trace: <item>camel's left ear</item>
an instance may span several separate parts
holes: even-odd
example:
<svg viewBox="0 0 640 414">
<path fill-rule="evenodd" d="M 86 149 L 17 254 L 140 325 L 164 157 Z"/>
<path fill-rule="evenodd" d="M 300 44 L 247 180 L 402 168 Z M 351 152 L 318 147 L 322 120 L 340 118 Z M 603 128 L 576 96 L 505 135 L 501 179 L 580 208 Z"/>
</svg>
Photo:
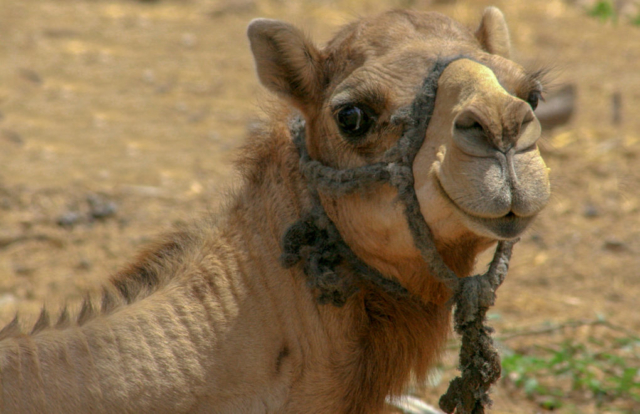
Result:
<svg viewBox="0 0 640 414">
<path fill-rule="evenodd" d="M 254 58 L 258 76 L 262 84 L 270 90 L 292 101 L 295 105 L 304 110 L 306 106 L 316 99 L 320 91 L 321 67 L 321 54 L 311 41 L 297 28 L 287 23 L 281 21 L 268 19 L 255 19 L 249 24 L 247 32 Z"/>
<path fill-rule="evenodd" d="M 506 58 L 510 57 L 511 44 L 509 30 L 507 26 L 505 18 L 502 12 L 497 7 L 487 7 L 484 11 L 480 25 L 474 34 L 483 48 L 483 49 L 492 54 L 499 55 Z"/>
</svg>

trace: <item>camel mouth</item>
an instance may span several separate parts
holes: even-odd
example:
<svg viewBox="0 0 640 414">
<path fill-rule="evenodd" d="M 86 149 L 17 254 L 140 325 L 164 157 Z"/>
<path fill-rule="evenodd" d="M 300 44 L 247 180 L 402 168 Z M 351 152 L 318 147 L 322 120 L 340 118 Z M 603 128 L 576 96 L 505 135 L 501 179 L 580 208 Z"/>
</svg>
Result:
<svg viewBox="0 0 640 414">
<path fill-rule="evenodd" d="M 535 215 L 529 216 L 519 216 L 511 210 L 503 216 L 494 218 L 479 217 L 466 211 L 457 204 L 449 195 L 436 174 L 434 174 L 435 187 L 440 194 L 459 214 L 469 229 L 482 236 L 493 238 L 500 240 L 511 240 L 521 235 L 529 226 L 535 217 Z"/>
<path fill-rule="evenodd" d="M 510 212 L 506 215 L 498 218 L 481 218 L 465 213 L 469 219 L 482 226 L 489 231 L 500 240 L 508 240 L 516 238 L 526 230 L 534 218 L 534 216 L 526 217 L 518 216 L 512 212 Z"/>
</svg>

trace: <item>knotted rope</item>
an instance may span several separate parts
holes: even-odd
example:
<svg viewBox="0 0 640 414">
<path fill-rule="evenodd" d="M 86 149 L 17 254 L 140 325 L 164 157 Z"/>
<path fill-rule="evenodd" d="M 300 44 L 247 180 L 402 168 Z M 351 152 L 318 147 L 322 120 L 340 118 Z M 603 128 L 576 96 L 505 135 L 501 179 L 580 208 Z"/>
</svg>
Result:
<svg viewBox="0 0 640 414">
<path fill-rule="evenodd" d="M 329 219 L 320 202 L 319 191 L 337 196 L 367 190 L 379 183 L 386 183 L 396 188 L 415 244 L 433 276 L 454 292 L 450 305 L 455 304 L 455 331 L 463 337 L 460 355 L 460 368 L 462 375 L 451 382 L 447 391 L 440 399 L 440 406 L 446 413 L 482 414 L 491 403 L 488 393 L 490 386 L 498 380 L 501 372 L 500 361 L 490 336 L 492 329 L 485 325 L 487 309 L 495 302 L 495 292 L 505 278 L 513 244 L 517 241 L 500 241 L 489 269 L 485 274 L 459 278 L 444 262 L 436 248 L 433 235 L 422 214 L 415 190 L 412 168 L 414 159 L 423 143 L 428 125 L 433 114 L 438 83 L 441 74 L 450 63 L 463 57 L 436 62 L 410 107 L 399 110 L 392 118 L 392 122 L 405 126 L 403 134 L 396 144 L 384 154 L 380 162 L 352 169 L 337 170 L 310 158 L 306 146 L 304 119 L 297 118 L 291 125 L 291 133 L 300 155 L 300 170 L 307 181 L 312 200 L 313 208 L 287 230 L 283 238 L 282 264 L 288 268 L 302 261 L 308 284 L 319 292 L 318 302 L 342 306 L 358 288 L 357 278 L 364 280 L 391 294 L 404 297 L 413 296 L 396 280 L 385 276 L 359 259 L 342 238 L 334 223 Z M 348 270 L 340 272 L 337 265 Z"/>
</svg>

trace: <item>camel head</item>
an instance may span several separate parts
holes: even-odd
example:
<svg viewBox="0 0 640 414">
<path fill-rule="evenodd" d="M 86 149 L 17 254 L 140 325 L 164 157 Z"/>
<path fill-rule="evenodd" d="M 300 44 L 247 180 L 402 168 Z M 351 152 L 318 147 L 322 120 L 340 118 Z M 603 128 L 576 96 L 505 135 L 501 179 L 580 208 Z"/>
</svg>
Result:
<svg viewBox="0 0 640 414">
<path fill-rule="evenodd" d="M 487 8 L 475 33 L 441 14 L 395 11 L 359 21 L 343 28 L 324 49 L 317 49 L 300 30 L 280 21 L 259 19 L 250 24 L 248 32 L 259 78 L 263 85 L 287 100 L 304 115 L 307 127 L 307 147 L 311 157 L 335 168 L 343 169 L 374 163 L 401 138 L 403 128 L 395 119 L 413 100 L 436 61 L 460 57 L 448 65 L 439 78 L 434 110 L 424 141 L 413 163 L 415 186 L 421 212 L 434 235 L 439 251 L 462 246 L 474 256 L 496 241 L 515 238 L 523 232 L 547 203 L 550 193 L 548 171 L 536 144 L 542 130 L 534 112 L 542 92 L 540 79 L 509 59 L 510 40 L 503 14 L 497 8 Z M 394 264 L 418 256 L 394 188 L 382 184 L 378 191 L 334 197 L 321 194 L 323 206 L 353 250 L 370 264 L 394 274 Z"/>
</svg>

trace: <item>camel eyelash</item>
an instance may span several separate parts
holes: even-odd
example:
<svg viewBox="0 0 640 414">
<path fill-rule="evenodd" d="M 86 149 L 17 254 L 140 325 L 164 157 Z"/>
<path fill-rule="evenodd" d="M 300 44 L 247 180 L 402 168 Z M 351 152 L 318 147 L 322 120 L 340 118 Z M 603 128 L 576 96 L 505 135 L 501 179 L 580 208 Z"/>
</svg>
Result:
<svg viewBox="0 0 640 414">
<path fill-rule="evenodd" d="M 553 70 L 552 68 L 545 67 L 543 68 L 538 68 L 527 73 L 526 77 L 526 81 L 528 84 L 531 91 L 538 91 L 542 95 L 546 92 L 553 80 L 552 74 Z"/>
</svg>

